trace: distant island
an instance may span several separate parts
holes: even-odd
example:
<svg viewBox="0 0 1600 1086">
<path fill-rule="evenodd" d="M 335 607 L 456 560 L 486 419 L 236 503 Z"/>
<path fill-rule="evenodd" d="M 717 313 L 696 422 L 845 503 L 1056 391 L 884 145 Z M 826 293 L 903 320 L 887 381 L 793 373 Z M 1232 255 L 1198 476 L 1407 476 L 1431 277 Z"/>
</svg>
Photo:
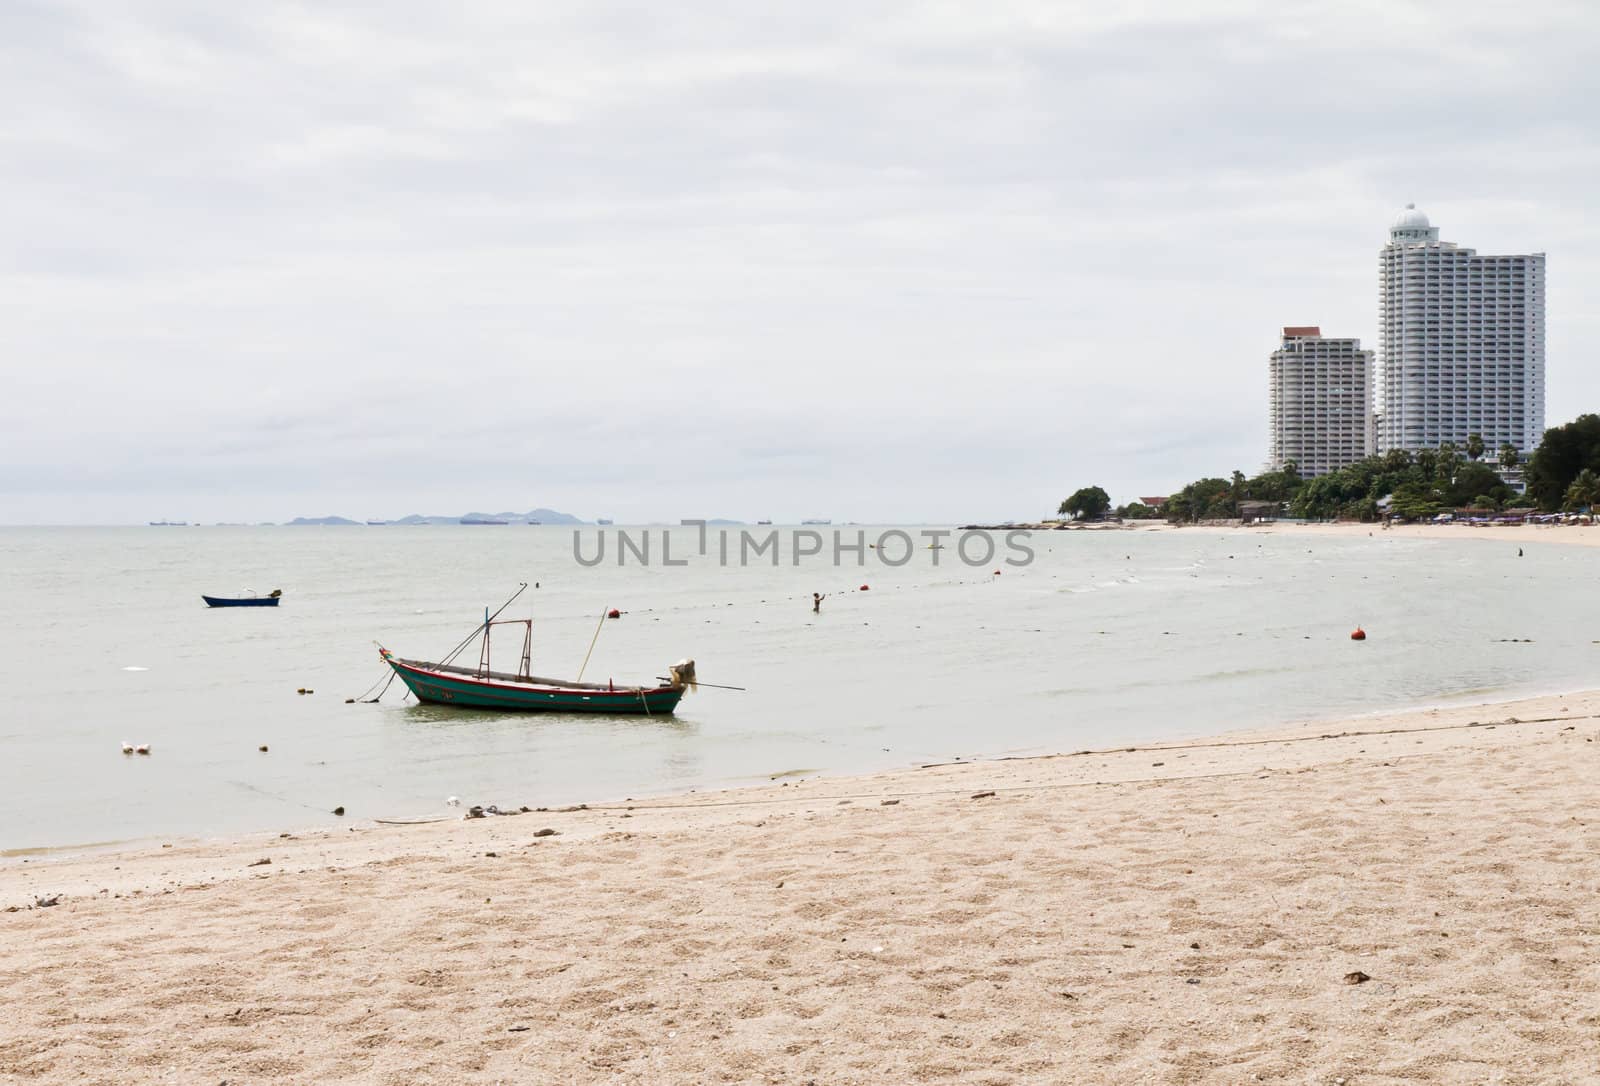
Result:
<svg viewBox="0 0 1600 1086">
<path fill-rule="evenodd" d="M 506 512 L 492 513 L 474 512 L 452 515 L 433 515 L 413 514 L 391 521 L 369 520 L 364 523 L 373 526 L 403 526 L 479 524 L 503 524 L 580 525 L 587 522 L 573 515 L 541 507 L 525 512 Z M 286 526 L 361 526 L 361 522 L 340 516 L 297 517 L 288 522 Z"/>
</svg>

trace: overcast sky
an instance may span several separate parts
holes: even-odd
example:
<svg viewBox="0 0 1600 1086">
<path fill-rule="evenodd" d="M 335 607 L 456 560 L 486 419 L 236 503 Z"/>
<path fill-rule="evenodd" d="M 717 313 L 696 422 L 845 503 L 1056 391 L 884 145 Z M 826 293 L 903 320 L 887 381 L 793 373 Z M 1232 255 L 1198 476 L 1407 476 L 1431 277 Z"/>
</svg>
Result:
<svg viewBox="0 0 1600 1086">
<path fill-rule="evenodd" d="M 1259 470 L 1266 453 L 1266 361 L 1282 324 L 1311 324 L 1376 345 L 1377 255 L 1399 206 L 1415 200 L 1449 240 L 1481 250 L 1548 253 L 1548 422 L 1600 409 L 1596 5 L 1581 3 L 1008 2 L 839 4 L 519 2 L 251 4 L 0 0 L 0 358 L 4 367 L 0 523 L 96 523 L 551 508 L 621 521 L 706 516 L 922 521 L 1039 517 L 1077 486 L 1099 482 L 1117 499 L 1170 491 L 1198 475 Z"/>
</svg>

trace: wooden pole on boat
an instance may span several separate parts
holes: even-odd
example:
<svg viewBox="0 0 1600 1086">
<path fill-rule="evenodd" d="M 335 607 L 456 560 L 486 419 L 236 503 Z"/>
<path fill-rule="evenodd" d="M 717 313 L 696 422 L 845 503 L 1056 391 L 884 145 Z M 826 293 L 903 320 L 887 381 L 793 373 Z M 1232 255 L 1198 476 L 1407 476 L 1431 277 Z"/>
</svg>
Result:
<svg viewBox="0 0 1600 1086">
<path fill-rule="evenodd" d="M 594 647 L 597 642 L 599 634 L 603 626 L 609 612 L 610 608 L 608 607 L 602 610 L 601 616 L 587 653 L 577 676 L 577 681 L 581 681 Z"/>
<path fill-rule="evenodd" d="M 448 654 L 441 662 L 447 664 L 455 658 L 471 641 L 482 629 L 486 633 L 488 624 L 509 606 L 527 587 L 526 582 L 522 582 L 516 592 L 491 615 L 486 613 L 485 623 L 474 631 Z"/>
<path fill-rule="evenodd" d="M 748 690 L 744 687 L 721 684 L 715 684 L 698 681 L 694 685 L 718 689 L 722 689 L 743 692 Z M 672 682 L 671 678 L 667 676 L 656 676 L 657 679 L 664 682 Z"/>
</svg>

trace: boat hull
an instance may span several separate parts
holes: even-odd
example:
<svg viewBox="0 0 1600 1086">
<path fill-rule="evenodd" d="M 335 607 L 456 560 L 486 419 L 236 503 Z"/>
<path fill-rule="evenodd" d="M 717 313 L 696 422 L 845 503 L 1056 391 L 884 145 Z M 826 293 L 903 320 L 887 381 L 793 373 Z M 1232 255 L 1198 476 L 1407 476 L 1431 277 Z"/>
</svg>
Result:
<svg viewBox="0 0 1600 1086">
<path fill-rule="evenodd" d="M 580 713 L 617 715 L 667 715 L 673 713 L 683 693 L 683 689 L 670 687 L 611 689 L 600 687 L 569 687 L 496 681 L 445 673 L 396 658 L 386 651 L 382 656 L 420 702 L 451 706 L 521 712 Z"/>
<path fill-rule="evenodd" d="M 279 602 L 279 597 L 225 598 L 213 597 L 202 595 L 202 599 L 210 607 L 276 607 Z"/>
</svg>

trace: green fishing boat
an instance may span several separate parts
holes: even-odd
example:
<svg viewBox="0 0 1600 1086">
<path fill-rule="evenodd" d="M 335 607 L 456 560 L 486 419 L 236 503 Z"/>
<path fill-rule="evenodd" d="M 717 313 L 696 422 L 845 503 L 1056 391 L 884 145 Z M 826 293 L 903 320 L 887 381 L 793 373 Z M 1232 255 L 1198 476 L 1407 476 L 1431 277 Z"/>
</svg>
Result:
<svg viewBox="0 0 1600 1086">
<path fill-rule="evenodd" d="M 592 683 L 559 680 L 402 659 L 380 647 L 381 656 L 420 701 L 444 705 L 514 711 L 659 715 L 672 714 L 692 679 L 687 678 L 650 686 L 619 686 L 612 682 Z M 693 661 L 686 662 L 692 677 Z M 678 674 L 682 663 L 671 669 Z"/>
<path fill-rule="evenodd" d="M 498 620 L 486 613 L 484 623 L 440 663 L 400 658 L 379 644 L 380 657 L 422 703 L 507 711 L 652 715 L 672 714 L 686 690 L 696 687 L 694 660 L 686 659 L 668 668 L 669 676 L 652 684 L 624 685 L 580 681 L 565 681 L 531 675 L 532 620 Z M 513 673 L 490 669 L 490 635 L 494 626 L 524 626 L 524 637 L 518 669 Z M 481 633 L 479 666 L 460 666 L 452 661 Z"/>
</svg>

